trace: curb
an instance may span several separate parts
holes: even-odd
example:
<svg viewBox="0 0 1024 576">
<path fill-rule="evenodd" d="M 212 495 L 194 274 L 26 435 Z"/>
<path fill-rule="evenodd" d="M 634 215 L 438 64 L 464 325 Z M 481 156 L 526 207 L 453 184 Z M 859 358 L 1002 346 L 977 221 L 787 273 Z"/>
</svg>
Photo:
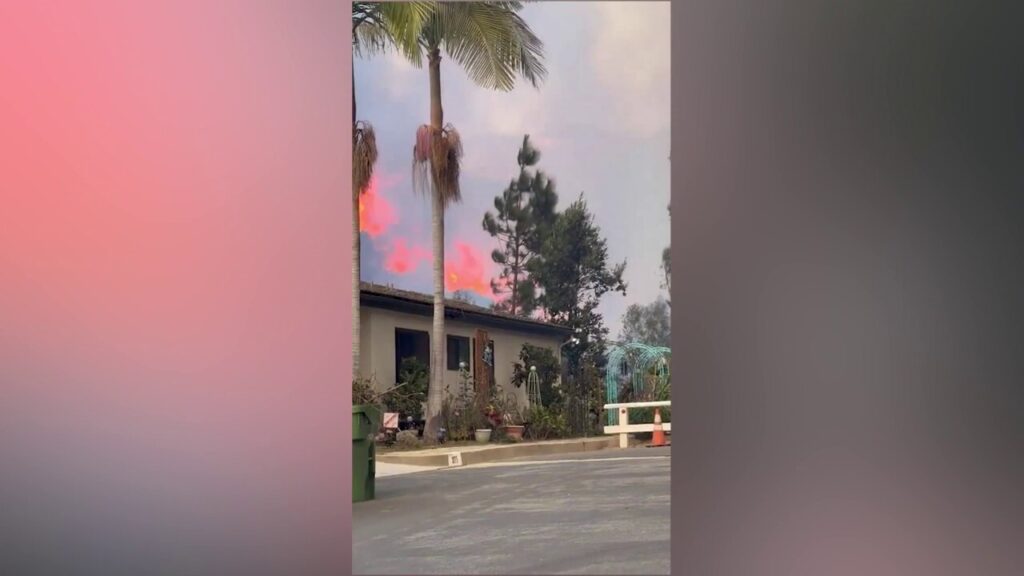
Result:
<svg viewBox="0 0 1024 576">
<path fill-rule="evenodd" d="M 457 447 L 447 452 L 423 455 L 407 454 L 390 454 L 377 456 L 377 461 L 382 463 L 440 467 L 446 468 L 450 466 L 450 454 L 460 453 L 462 466 L 502 461 L 522 457 L 584 452 L 618 447 L 618 436 L 610 437 L 587 438 L 569 442 L 561 441 L 546 443 L 514 444 L 498 445 L 488 448 L 470 451 L 460 451 Z"/>
</svg>

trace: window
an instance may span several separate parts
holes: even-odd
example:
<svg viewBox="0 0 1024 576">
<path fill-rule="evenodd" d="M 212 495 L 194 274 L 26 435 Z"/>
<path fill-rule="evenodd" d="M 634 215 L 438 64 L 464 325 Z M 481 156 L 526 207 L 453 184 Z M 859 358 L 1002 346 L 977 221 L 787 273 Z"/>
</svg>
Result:
<svg viewBox="0 0 1024 576">
<path fill-rule="evenodd" d="M 430 363 L 430 357 L 429 336 L 427 332 L 397 328 L 395 330 L 395 374 L 396 380 L 400 373 L 402 361 L 407 358 L 414 358 L 429 369 Z"/>
<path fill-rule="evenodd" d="M 470 340 L 468 337 L 454 336 L 449 335 L 447 338 L 447 369 L 453 371 L 458 371 L 460 368 L 460 363 L 465 363 L 467 370 L 470 366 Z"/>
</svg>

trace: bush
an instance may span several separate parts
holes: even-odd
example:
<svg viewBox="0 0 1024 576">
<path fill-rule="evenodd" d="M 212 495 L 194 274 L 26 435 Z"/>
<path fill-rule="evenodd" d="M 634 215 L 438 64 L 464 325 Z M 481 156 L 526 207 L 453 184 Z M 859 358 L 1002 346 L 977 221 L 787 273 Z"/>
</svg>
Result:
<svg viewBox="0 0 1024 576">
<path fill-rule="evenodd" d="M 403 419 L 409 416 L 416 420 L 422 419 L 422 404 L 426 399 L 429 380 L 428 367 L 414 358 L 407 358 L 401 362 L 399 377 L 399 384 L 383 395 L 383 400 L 388 412 L 397 412 Z"/>
<path fill-rule="evenodd" d="M 400 448 L 407 449 L 413 449 L 421 447 L 423 443 L 418 436 L 417 430 L 406 430 L 398 433 L 396 437 L 396 443 Z"/>
<path fill-rule="evenodd" d="M 532 406 L 526 413 L 526 435 L 532 440 L 542 440 L 562 438 L 569 436 L 569 429 L 567 421 L 561 410 L 556 407 Z"/>
<path fill-rule="evenodd" d="M 639 394 L 634 393 L 631 382 L 626 382 L 620 386 L 618 401 L 623 402 L 667 401 L 671 399 L 670 379 L 659 383 L 653 376 L 649 376 L 644 390 Z M 654 408 L 639 408 L 630 410 L 629 415 L 629 422 L 634 424 L 645 423 L 654 423 Z M 661 407 L 660 412 L 662 423 L 671 422 L 671 407 Z M 637 438 L 649 437 L 649 433 L 640 433 Z"/>
<path fill-rule="evenodd" d="M 447 389 L 441 410 L 441 422 L 446 431 L 447 438 L 454 441 L 467 440 L 473 438 L 475 430 L 482 427 L 489 428 L 481 404 L 481 400 L 475 397 L 473 380 L 468 371 L 463 369 L 458 392 L 452 397 Z"/>
<path fill-rule="evenodd" d="M 360 378 L 353 379 L 352 390 L 352 405 L 374 405 L 378 403 L 380 399 L 380 395 L 375 391 L 372 379 Z"/>
<path fill-rule="evenodd" d="M 519 401 L 518 397 L 511 393 L 503 395 L 497 392 L 493 392 L 490 402 L 490 406 L 496 411 L 500 420 L 500 425 L 510 425 L 515 426 L 522 425 L 524 418 L 523 411 Z"/>
<path fill-rule="evenodd" d="M 468 409 L 463 405 L 451 400 L 445 400 L 442 405 L 441 415 L 442 427 L 445 428 L 447 438 L 453 441 L 461 441 L 473 438 L 474 432 L 477 428 L 478 418 L 471 408 Z"/>
<path fill-rule="evenodd" d="M 550 406 L 559 402 L 561 395 L 558 389 L 554 385 L 559 380 L 561 369 L 557 356 L 548 348 L 532 345 L 527 343 L 522 346 L 519 357 L 521 362 L 514 364 L 512 382 L 517 388 L 526 385 L 529 374 L 530 366 L 536 366 L 540 385 L 541 401 L 545 406 Z"/>
</svg>

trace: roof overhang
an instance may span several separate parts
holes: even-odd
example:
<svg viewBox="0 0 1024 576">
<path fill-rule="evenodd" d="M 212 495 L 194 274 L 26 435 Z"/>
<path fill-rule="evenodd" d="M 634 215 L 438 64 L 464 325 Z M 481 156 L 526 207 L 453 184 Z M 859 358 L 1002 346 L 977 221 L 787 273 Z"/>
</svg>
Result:
<svg viewBox="0 0 1024 576">
<path fill-rule="evenodd" d="M 566 327 L 537 320 L 494 314 L 483 311 L 470 310 L 450 305 L 445 307 L 445 318 L 470 323 L 484 327 L 555 337 L 568 337 L 572 331 Z M 361 305 L 432 318 L 433 312 L 433 305 L 420 299 L 399 294 L 385 294 L 371 290 L 363 289 L 360 296 Z"/>
</svg>

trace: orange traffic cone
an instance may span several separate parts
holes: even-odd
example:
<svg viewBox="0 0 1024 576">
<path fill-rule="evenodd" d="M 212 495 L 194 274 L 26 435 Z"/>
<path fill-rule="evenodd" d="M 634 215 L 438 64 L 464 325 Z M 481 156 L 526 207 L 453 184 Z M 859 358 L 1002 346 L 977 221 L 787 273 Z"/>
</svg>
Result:
<svg viewBox="0 0 1024 576">
<path fill-rule="evenodd" d="M 651 447 L 660 447 L 666 445 L 665 436 L 660 415 L 660 410 L 656 406 L 655 410 L 653 430 Z"/>
</svg>

